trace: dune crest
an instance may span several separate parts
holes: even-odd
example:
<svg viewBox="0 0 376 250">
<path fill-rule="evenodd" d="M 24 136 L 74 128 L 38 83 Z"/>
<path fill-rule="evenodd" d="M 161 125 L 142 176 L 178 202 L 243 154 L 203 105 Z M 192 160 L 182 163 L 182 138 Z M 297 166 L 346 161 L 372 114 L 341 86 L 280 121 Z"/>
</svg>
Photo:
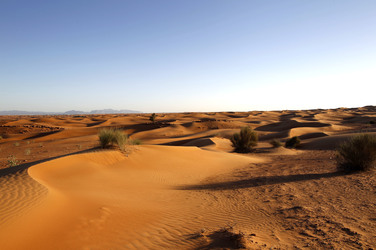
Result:
<svg viewBox="0 0 376 250">
<path fill-rule="evenodd" d="M 231 112 L 188 113 L 157 114 L 155 123 L 149 120 L 150 114 L 135 114 L 47 116 L 1 116 L 0 122 L 0 249 L 201 249 L 242 247 L 252 249 L 353 249 L 358 248 L 367 249 L 376 247 L 376 211 L 375 180 L 374 175 L 360 173 L 348 175 L 337 171 L 335 149 L 343 141 L 358 133 L 376 134 L 376 115 L 374 106 L 352 109 Z M 141 140 L 142 146 L 128 145 L 125 152 L 98 149 L 98 130 L 109 127 L 120 129 L 136 144 Z M 244 126 L 252 127 L 260 137 L 254 152 L 247 154 L 234 153 L 230 137 Z M 296 135 L 301 141 L 300 147 L 293 149 L 283 148 L 284 142 Z M 7 161 L 10 154 L 16 158 L 18 166 L 9 167 Z M 279 140 L 281 147 L 273 148 L 270 140 Z"/>
<path fill-rule="evenodd" d="M 195 184 L 211 176 L 225 173 L 237 168 L 246 166 L 252 163 L 265 161 L 261 158 L 213 152 L 192 147 L 140 146 L 128 158 L 116 151 L 106 151 L 69 156 L 40 164 L 29 168 L 29 175 L 49 189 L 48 196 L 42 205 L 23 218 L 23 234 L 30 236 L 21 242 L 15 237 L 11 237 L 17 227 L 11 227 L 1 234 L 0 241 L 6 238 L 8 243 L 3 246 L 19 249 L 32 245 L 42 249 L 58 249 L 90 247 L 108 248 L 118 248 L 125 245 L 131 247 L 166 247 L 172 244 L 183 245 L 189 242 L 181 242 L 180 236 L 201 223 L 196 219 L 195 223 L 189 220 L 193 217 L 205 216 L 196 209 L 201 206 L 199 200 L 187 204 L 186 199 L 192 201 L 192 194 L 178 190 L 174 187 L 181 185 Z M 148 242 L 145 238 L 148 234 L 153 236 L 153 240 Z M 175 220 L 173 224 L 169 224 L 171 219 Z"/>
</svg>

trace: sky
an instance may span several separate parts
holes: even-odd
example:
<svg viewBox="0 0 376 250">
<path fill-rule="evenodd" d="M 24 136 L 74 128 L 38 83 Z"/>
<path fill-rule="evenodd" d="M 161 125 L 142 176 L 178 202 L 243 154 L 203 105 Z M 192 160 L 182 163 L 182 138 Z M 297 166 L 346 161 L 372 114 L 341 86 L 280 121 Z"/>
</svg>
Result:
<svg viewBox="0 0 376 250">
<path fill-rule="evenodd" d="M 0 110 L 50 111 L 61 112 L 69 110 L 128 109 L 146 112 L 190 112 L 272 110 L 353 107 L 376 105 L 376 1 L 372 0 L 306 0 L 148 0 L 67 0 L 63 1 L 33 0 L 0 0 Z"/>
</svg>

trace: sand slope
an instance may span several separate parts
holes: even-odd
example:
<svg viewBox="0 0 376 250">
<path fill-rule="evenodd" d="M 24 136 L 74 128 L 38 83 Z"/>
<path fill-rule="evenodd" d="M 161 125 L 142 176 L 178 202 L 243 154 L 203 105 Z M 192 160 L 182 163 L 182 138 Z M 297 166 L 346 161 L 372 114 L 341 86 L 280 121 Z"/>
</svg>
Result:
<svg viewBox="0 0 376 250">
<path fill-rule="evenodd" d="M 259 158 L 206 151 L 193 147 L 140 146 L 129 158 L 116 151 L 108 151 L 70 156 L 41 164 L 35 166 L 29 169 L 29 174 L 48 189 L 48 196 L 43 204 L 30 213 L 23 217 L 21 222 L 16 222 L 8 227 L 4 224 L 4 229 L 0 234 L 0 240 L 5 248 L 24 249 L 31 245 L 36 246 L 40 249 L 59 249 L 93 247 L 101 249 L 110 248 L 133 247 L 149 247 L 153 248 L 173 246 L 190 245 L 189 241 L 185 242 L 180 237 L 199 227 L 202 222 L 199 218 L 206 215 L 200 211 L 201 203 L 200 199 L 192 199 L 191 194 L 180 190 L 176 190 L 176 186 L 182 186 L 196 183 L 210 176 L 222 174 L 254 162 L 263 162 Z M 29 236 L 21 242 L 14 236 L 20 234 Z M 211 218 L 220 221 L 223 217 Z M 17 223 L 22 223 L 21 229 Z"/>
<path fill-rule="evenodd" d="M 376 215 L 375 175 L 366 173 L 347 175 L 336 171 L 335 149 L 341 142 L 358 133 L 364 132 L 376 134 L 376 107 L 369 106 L 353 109 L 236 112 L 157 114 L 157 123 L 150 123 L 148 114 L 67 116 L 3 116 L 0 120 L 0 249 L 205 249 L 246 247 L 252 249 L 367 249 L 376 247 Z M 100 128 L 115 127 L 121 129 L 133 139 L 141 139 L 144 145 L 128 147 L 125 153 L 115 150 L 98 150 L 97 132 Z M 260 141 L 254 153 L 242 155 L 234 152 L 229 138 L 243 126 L 250 126 L 258 132 Z M 299 136 L 303 144 L 300 149 L 272 148 L 268 141 L 278 138 L 282 143 L 292 136 Z M 8 155 L 14 155 L 19 161 L 19 167 L 7 167 Z"/>
</svg>

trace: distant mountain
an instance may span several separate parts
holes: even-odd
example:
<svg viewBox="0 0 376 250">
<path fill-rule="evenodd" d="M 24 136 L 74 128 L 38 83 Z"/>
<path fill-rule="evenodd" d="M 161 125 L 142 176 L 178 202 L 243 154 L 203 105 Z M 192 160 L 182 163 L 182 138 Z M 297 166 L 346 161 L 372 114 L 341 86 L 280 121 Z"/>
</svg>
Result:
<svg viewBox="0 0 376 250">
<path fill-rule="evenodd" d="M 64 114 L 68 115 L 83 114 L 86 112 L 82 111 L 71 110 L 69 111 L 64 112 Z"/>
<path fill-rule="evenodd" d="M 126 113 L 142 113 L 138 111 L 128 110 L 123 109 L 123 110 L 104 109 L 102 110 L 93 110 L 89 113 L 92 114 L 109 114 Z"/>
<path fill-rule="evenodd" d="M 10 110 L 8 111 L 0 111 L 0 115 L 67 115 L 86 114 L 117 114 L 122 113 L 120 114 L 135 113 L 143 113 L 139 111 L 129 110 L 124 110 L 126 109 L 120 110 L 108 109 L 104 109 L 102 110 L 93 110 L 89 112 L 73 110 L 71 110 L 64 112 L 51 112 L 31 111 Z"/>
</svg>

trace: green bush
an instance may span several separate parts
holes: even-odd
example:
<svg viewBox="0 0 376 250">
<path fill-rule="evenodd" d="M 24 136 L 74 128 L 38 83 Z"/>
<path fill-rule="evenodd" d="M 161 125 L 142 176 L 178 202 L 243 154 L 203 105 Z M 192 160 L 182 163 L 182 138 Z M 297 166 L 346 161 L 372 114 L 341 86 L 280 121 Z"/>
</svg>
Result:
<svg viewBox="0 0 376 250">
<path fill-rule="evenodd" d="M 353 137 L 341 144 L 337 150 L 337 160 L 339 169 L 347 172 L 362 171 L 370 170 L 373 167 L 375 167 L 376 155 L 376 137 L 368 134 L 361 134 Z"/>
<path fill-rule="evenodd" d="M 277 148 L 282 146 L 282 144 L 279 140 L 275 139 L 273 139 L 273 140 L 269 142 L 272 146 L 273 148 Z"/>
<path fill-rule="evenodd" d="M 242 127 L 240 133 L 235 133 L 230 139 L 235 149 L 235 152 L 243 153 L 247 153 L 253 151 L 253 146 L 254 148 L 257 144 L 258 140 L 258 136 L 256 132 L 251 129 L 253 128 L 247 127 Z"/>
<path fill-rule="evenodd" d="M 285 147 L 288 148 L 297 148 L 300 144 L 300 139 L 296 136 L 294 137 L 293 137 L 289 139 L 285 142 Z"/>
<path fill-rule="evenodd" d="M 107 148 L 111 146 L 117 145 L 123 150 L 125 145 L 127 141 L 127 135 L 122 132 L 121 130 L 117 129 L 110 128 L 108 129 L 101 129 L 98 134 L 101 147 L 103 148 Z"/>
</svg>

